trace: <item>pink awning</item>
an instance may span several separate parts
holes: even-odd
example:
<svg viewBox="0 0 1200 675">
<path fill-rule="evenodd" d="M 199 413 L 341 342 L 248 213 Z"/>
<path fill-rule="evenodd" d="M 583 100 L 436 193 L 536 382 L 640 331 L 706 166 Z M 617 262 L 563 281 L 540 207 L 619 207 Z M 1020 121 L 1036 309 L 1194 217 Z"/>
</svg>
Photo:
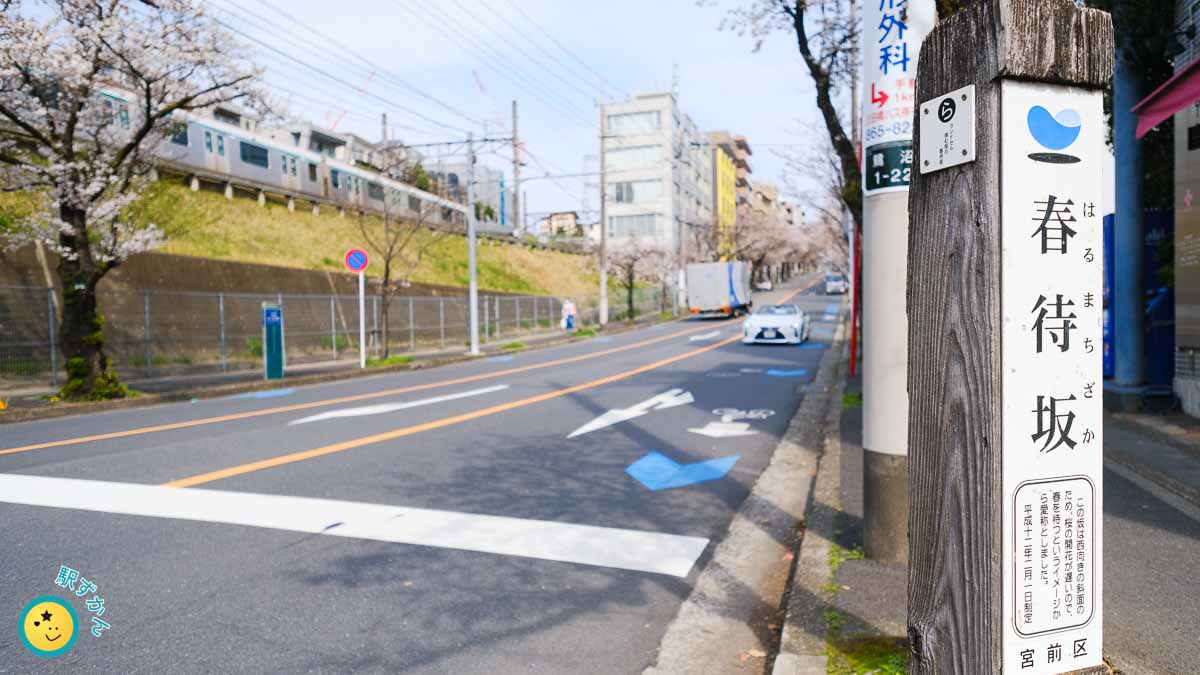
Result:
<svg viewBox="0 0 1200 675">
<path fill-rule="evenodd" d="M 1131 109 L 1139 117 L 1136 132 L 1136 138 L 1140 139 L 1152 129 L 1184 108 L 1200 99 L 1200 59 L 1197 59 L 1164 83 Z"/>
</svg>

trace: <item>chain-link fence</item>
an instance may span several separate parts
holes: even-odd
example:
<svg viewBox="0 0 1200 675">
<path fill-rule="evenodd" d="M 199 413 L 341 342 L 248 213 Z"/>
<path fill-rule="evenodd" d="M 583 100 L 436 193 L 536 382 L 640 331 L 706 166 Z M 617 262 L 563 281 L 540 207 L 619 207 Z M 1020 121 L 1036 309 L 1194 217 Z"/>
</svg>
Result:
<svg viewBox="0 0 1200 675">
<path fill-rule="evenodd" d="M 278 303 L 283 307 L 285 363 L 292 365 L 357 357 L 359 346 L 359 305 L 357 296 L 220 293 L 144 290 L 102 292 L 98 300 L 105 322 L 106 351 L 116 369 L 128 378 L 228 371 L 260 367 L 262 356 L 262 303 Z M 60 382 L 62 367 L 57 335 L 59 298 L 52 288 L 0 286 L 0 389 Z M 369 355 L 382 356 L 385 340 L 390 354 L 460 349 L 469 342 L 469 309 L 467 297 L 392 297 L 385 303 L 379 295 L 369 295 L 364 304 Z M 562 298 L 479 294 L 480 341 L 517 341 L 523 336 L 560 330 Z M 637 316 L 672 310 L 669 295 L 657 288 L 643 288 L 634 293 Z M 598 298 L 574 298 L 582 326 L 598 322 Z M 625 294 L 610 294 L 610 321 L 627 319 Z"/>
</svg>

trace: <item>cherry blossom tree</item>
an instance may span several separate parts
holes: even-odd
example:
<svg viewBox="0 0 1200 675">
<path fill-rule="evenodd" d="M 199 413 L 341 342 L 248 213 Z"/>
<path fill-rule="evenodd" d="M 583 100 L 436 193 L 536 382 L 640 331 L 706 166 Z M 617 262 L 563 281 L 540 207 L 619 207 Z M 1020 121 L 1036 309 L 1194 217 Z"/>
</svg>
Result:
<svg viewBox="0 0 1200 675">
<path fill-rule="evenodd" d="M 0 16 L 0 190 L 29 192 L 40 202 L 37 214 L 0 233 L 12 247 L 39 241 L 58 255 L 57 274 L 62 287 L 61 347 L 69 375 L 61 396 L 72 399 L 124 397 L 126 390 L 110 367 L 104 348 L 103 318 L 97 311 L 96 288 L 102 277 L 131 255 L 156 247 L 163 235 L 154 225 L 131 222 L 125 215 L 148 181 L 154 154 L 181 128 L 184 114 L 235 101 L 252 107 L 262 100 L 254 86 L 260 72 L 246 61 L 244 49 L 194 0 L 160 0 L 138 3 L 115 0 L 6 0 Z"/>
<path fill-rule="evenodd" d="M 631 237 L 614 246 L 610 246 L 608 253 L 608 264 L 618 285 L 625 291 L 627 303 L 627 319 L 632 322 L 636 316 L 634 296 L 638 282 L 661 281 L 663 270 L 674 270 L 673 257 L 659 245 L 640 240 L 636 237 Z"/>
</svg>

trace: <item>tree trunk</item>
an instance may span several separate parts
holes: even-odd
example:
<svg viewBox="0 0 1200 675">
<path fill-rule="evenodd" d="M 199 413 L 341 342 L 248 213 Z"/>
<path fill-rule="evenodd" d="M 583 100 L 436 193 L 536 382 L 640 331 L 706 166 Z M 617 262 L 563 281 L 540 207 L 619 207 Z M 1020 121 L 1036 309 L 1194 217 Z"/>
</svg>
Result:
<svg viewBox="0 0 1200 675">
<path fill-rule="evenodd" d="M 123 398 L 126 391 L 114 374 L 108 371 L 109 360 L 104 351 L 103 318 L 97 311 L 96 286 L 108 269 L 108 265 L 98 266 L 93 260 L 87 240 L 86 212 L 66 206 L 60 206 L 60 217 L 75 229 L 75 233 L 62 233 L 59 243 L 68 250 L 76 252 L 73 256 L 60 256 L 57 269 L 63 296 L 60 329 L 60 347 L 69 377 L 60 394 L 62 398 L 76 400 L 112 398 Z"/>
</svg>

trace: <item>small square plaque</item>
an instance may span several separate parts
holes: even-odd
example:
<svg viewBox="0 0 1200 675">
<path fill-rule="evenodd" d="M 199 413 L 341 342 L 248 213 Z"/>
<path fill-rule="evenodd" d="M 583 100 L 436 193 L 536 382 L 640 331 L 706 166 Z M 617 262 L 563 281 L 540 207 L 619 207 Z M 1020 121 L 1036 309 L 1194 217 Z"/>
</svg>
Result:
<svg viewBox="0 0 1200 675">
<path fill-rule="evenodd" d="M 921 103 L 918 117 L 920 128 L 920 173 L 924 174 L 974 161 L 976 157 L 975 114 L 975 88 L 972 84 L 925 102 Z"/>
</svg>

